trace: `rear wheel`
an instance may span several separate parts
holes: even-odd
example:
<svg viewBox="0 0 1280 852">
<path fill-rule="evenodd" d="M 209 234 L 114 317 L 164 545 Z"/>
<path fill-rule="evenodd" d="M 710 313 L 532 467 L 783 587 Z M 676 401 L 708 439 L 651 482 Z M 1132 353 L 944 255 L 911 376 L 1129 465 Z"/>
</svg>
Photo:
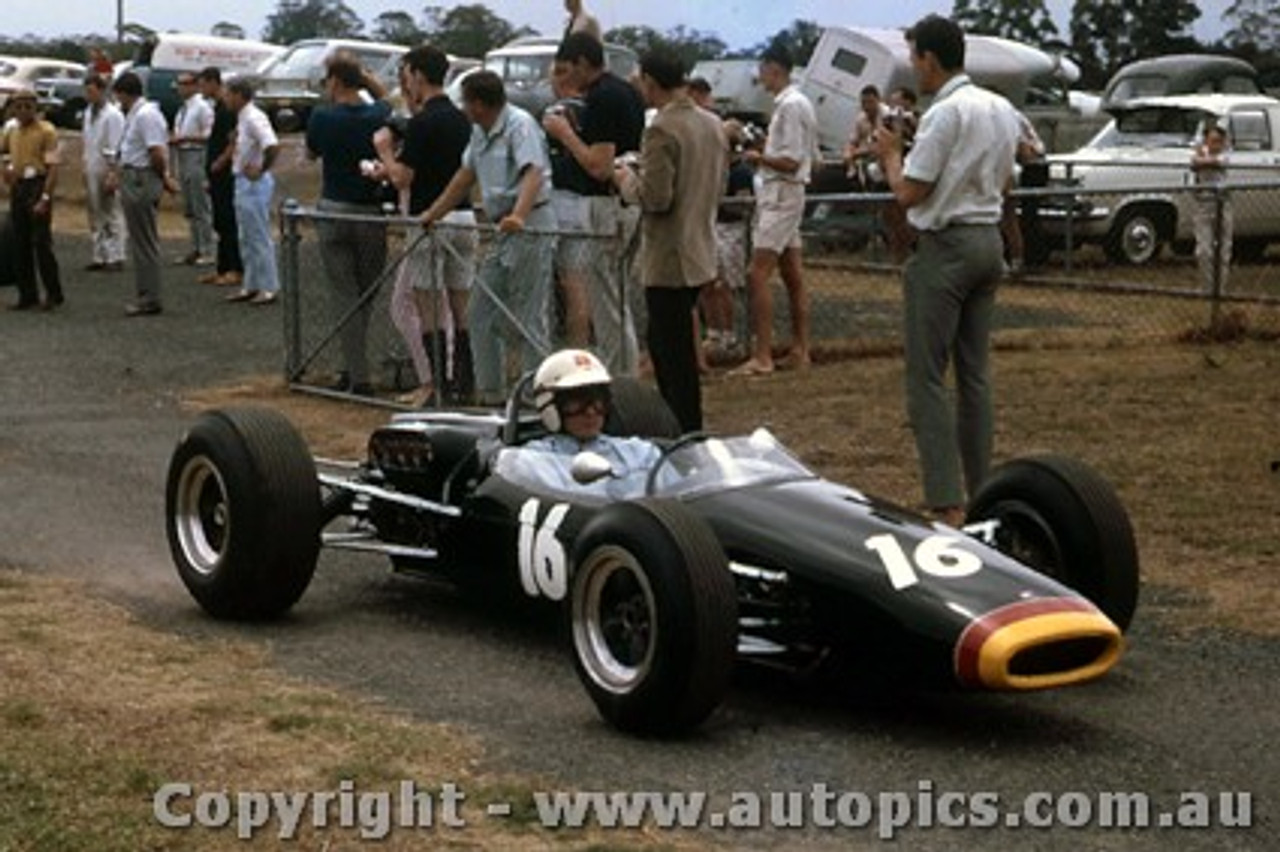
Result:
<svg viewBox="0 0 1280 852">
<path fill-rule="evenodd" d="M 276 617 L 289 609 L 303 594 L 314 572 L 320 543 L 321 503 L 314 463 L 302 438 L 288 420 L 277 412 L 259 409 L 227 409 L 203 414 L 181 439 L 170 460 L 166 488 L 166 530 L 172 556 L 183 584 L 206 611 L 219 618 L 256 619 Z"/>
<path fill-rule="evenodd" d="M 606 507 L 584 529 L 575 548 L 575 568 L 569 611 L 575 665 L 578 675 L 602 716 L 617 729 L 638 734 L 674 735 L 698 726 L 717 708 L 728 688 L 735 659 L 737 638 L 737 601 L 734 583 L 718 540 L 705 522 L 674 501 L 645 500 Z"/>
<path fill-rule="evenodd" d="M 1111 231 L 1105 245 L 1106 253 L 1111 262 L 1142 266 L 1158 257 L 1164 238 L 1164 216 L 1152 208 L 1138 208 L 1123 211 Z"/>
<path fill-rule="evenodd" d="M 1139 571 L 1136 545 L 1130 519 L 1110 483 L 1078 460 L 1060 456 L 1042 456 L 1014 460 L 998 468 L 979 490 L 968 511 L 968 523 L 996 520 L 995 544 L 1001 551 L 1066 585 L 1090 600 L 1123 630 L 1130 624 L 1138 601 Z"/>
</svg>

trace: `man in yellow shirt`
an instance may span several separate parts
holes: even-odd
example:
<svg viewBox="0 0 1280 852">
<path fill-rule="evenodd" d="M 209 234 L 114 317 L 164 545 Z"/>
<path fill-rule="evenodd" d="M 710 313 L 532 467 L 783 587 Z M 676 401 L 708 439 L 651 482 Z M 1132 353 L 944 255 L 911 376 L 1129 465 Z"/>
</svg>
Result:
<svg viewBox="0 0 1280 852">
<path fill-rule="evenodd" d="M 37 98 L 32 90 L 20 90 L 9 99 L 17 122 L 8 123 L 0 134 L 0 154 L 4 155 L 4 180 L 9 190 L 16 251 L 16 266 L 19 300 L 10 310 L 27 310 L 40 307 L 51 311 L 64 303 L 64 297 L 60 283 L 58 264 L 53 252 L 51 230 L 52 194 L 56 184 L 59 149 L 55 127 L 37 115 Z M 37 268 L 46 293 L 44 303 L 40 302 L 36 281 Z"/>
</svg>

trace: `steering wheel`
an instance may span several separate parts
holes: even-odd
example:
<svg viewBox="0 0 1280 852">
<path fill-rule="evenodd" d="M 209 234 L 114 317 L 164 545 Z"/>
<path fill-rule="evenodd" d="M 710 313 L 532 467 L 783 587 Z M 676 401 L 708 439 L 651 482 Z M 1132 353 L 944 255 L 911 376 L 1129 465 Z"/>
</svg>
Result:
<svg viewBox="0 0 1280 852">
<path fill-rule="evenodd" d="M 515 384 L 505 404 L 504 415 L 505 419 L 501 437 L 503 446 L 514 446 L 519 432 L 520 413 L 524 402 L 531 402 L 529 395 L 532 388 L 534 373 L 530 371 L 522 376 Z"/>
<path fill-rule="evenodd" d="M 651 468 L 646 478 L 644 496 L 653 496 L 657 478 L 657 474 L 664 464 L 677 450 L 696 442 L 706 440 L 712 436 L 704 431 L 694 431 L 683 435 L 662 449 L 662 452 Z"/>
</svg>

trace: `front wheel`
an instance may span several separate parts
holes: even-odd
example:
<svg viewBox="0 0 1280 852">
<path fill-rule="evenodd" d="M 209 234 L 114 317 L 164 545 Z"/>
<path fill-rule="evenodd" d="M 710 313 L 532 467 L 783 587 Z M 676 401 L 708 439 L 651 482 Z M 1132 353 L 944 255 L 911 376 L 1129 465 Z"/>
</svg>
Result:
<svg viewBox="0 0 1280 852">
<path fill-rule="evenodd" d="M 710 527 L 681 504 L 662 500 L 644 500 L 607 506 L 584 529 L 575 548 L 575 569 L 569 610 L 575 669 L 602 716 L 615 727 L 634 734 L 675 735 L 698 726 L 718 707 L 729 687 L 737 646 L 737 602 L 735 586 L 722 549 Z"/>
<path fill-rule="evenodd" d="M 996 521 L 995 546 L 1003 552 L 1075 590 L 1095 604 L 1122 630 L 1127 629 L 1136 609 L 1139 590 L 1139 567 L 1135 540 L 1129 517 L 1110 483 L 1079 460 L 1060 456 L 1040 456 L 1012 460 L 997 469 L 974 497 L 968 512 L 967 522 Z"/>
<path fill-rule="evenodd" d="M 171 554 L 184 585 L 203 608 L 215 617 L 231 619 L 264 619 L 283 614 L 302 596 L 313 574 L 320 546 L 321 500 L 314 463 L 301 436 L 283 415 L 266 409 L 226 409 L 204 413 L 184 435 L 171 456 L 166 485 L 166 528 Z"/>
</svg>

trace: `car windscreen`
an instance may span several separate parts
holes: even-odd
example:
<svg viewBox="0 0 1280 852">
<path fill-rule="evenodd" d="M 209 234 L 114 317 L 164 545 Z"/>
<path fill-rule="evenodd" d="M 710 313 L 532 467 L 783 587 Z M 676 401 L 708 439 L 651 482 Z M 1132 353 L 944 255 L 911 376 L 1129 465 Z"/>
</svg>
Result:
<svg viewBox="0 0 1280 852">
<path fill-rule="evenodd" d="M 806 467 L 781 444 L 767 429 L 761 428 L 746 436 L 704 439 L 679 446 L 667 456 L 657 477 L 655 493 L 664 496 L 688 498 L 731 489 L 817 478 L 815 474 Z"/>
<path fill-rule="evenodd" d="M 305 78 L 315 69 L 322 67 L 328 46 L 321 44 L 298 46 L 288 51 L 263 70 L 264 76 L 279 78 Z"/>
<path fill-rule="evenodd" d="M 1193 143 L 1206 114 L 1197 110 L 1161 108 L 1153 107 L 1126 110 L 1117 114 L 1112 135 L 1108 141 L 1111 146 L 1169 147 L 1187 147 Z"/>
</svg>

